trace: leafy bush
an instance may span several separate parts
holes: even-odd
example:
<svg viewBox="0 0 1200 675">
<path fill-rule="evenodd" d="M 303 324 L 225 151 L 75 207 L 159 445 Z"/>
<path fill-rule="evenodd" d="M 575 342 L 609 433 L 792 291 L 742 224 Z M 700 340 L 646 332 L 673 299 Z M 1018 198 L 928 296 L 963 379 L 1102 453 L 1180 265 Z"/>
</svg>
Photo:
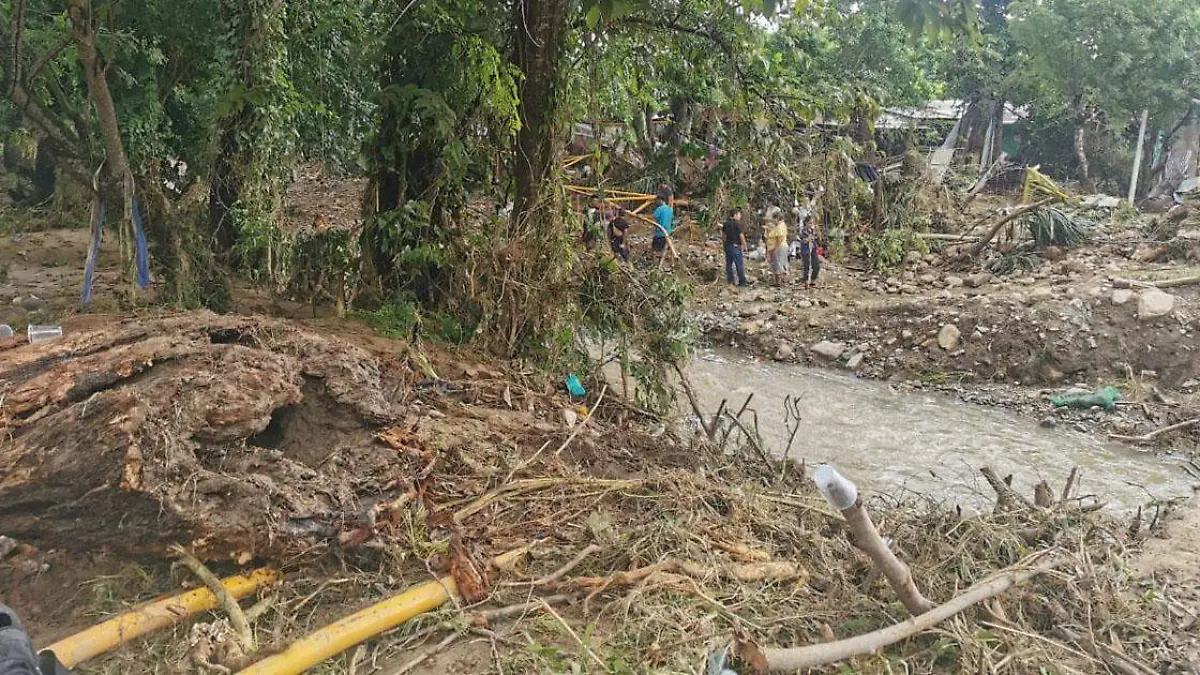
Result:
<svg viewBox="0 0 1200 675">
<path fill-rule="evenodd" d="M 878 233 L 864 233 L 859 237 L 858 242 L 860 251 L 873 270 L 881 274 L 887 274 L 898 268 L 904 261 L 909 251 L 915 250 L 925 254 L 929 251 L 927 243 L 910 228 L 887 229 Z"/>
</svg>

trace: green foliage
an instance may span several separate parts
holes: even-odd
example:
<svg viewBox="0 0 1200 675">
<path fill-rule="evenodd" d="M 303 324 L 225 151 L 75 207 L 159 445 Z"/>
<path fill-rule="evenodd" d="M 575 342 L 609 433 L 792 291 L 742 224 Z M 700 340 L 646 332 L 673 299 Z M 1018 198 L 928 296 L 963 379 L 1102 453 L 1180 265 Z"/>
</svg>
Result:
<svg viewBox="0 0 1200 675">
<path fill-rule="evenodd" d="M 859 242 L 861 253 L 875 271 L 880 274 L 887 274 L 896 270 L 904 261 L 909 251 L 917 251 L 923 254 L 928 253 L 928 247 L 924 240 L 913 230 L 905 228 L 883 230 L 882 232 L 865 234 L 860 237 Z"/>
<path fill-rule="evenodd" d="M 346 296 L 348 290 L 355 288 L 360 260 L 357 239 L 351 231 L 340 229 L 328 229 L 318 232 L 307 232 L 296 236 L 290 247 L 291 258 L 288 277 L 288 292 L 295 297 L 312 302 L 329 302 L 350 300 Z"/>
<path fill-rule="evenodd" d="M 464 345 L 472 339 L 476 326 L 444 311 L 422 311 L 418 304 L 410 300 L 399 300 L 371 310 L 355 310 L 350 313 L 350 317 L 363 321 L 381 336 L 401 340 L 411 340 L 417 333 L 421 336 L 456 345 Z"/>
<path fill-rule="evenodd" d="M 1090 230 L 1096 224 L 1052 206 L 1044 206 L 1022 217 L 1022 222 L 1029 236 L 1037 246 L 1043 247 L 1052 245 L 1071 247 L 1079 245 L 1087 239 Z"/>
<path fill-rule="evenodd" d="M 675 368 L 684 364 L 690 356 L 696 338 L 695 329 L 685 308 L 692 289 L 684 282 L 656 270 L 636 271 L 609 258 L 583 260 L 579 304 L 583 337 L 604 344 L 615 344 L 617 357 L 638 383 L 639 404 L 653 410 L 667 412 L 674 403 L 674 389 L 669 384 Z"/>
</svg>

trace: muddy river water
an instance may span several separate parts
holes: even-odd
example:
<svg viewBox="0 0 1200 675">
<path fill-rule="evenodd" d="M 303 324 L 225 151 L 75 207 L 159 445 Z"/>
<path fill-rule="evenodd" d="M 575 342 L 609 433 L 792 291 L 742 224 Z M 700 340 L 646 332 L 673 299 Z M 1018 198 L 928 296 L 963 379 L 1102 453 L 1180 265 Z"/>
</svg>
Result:
<svg viewBox="0 0 1200 675">
<path fill-rule="evenodd" d="M 784 398 L 799 396 L 802 421 L 791 448 L 791 457 L 804 459 L 808 464 L 831 463 L 856 482 L 864 494 L 882 494 L 898 498 L 920 496 L 956 503 L 973 510 L 991 506 L 995 497 L 978 468 L 991 465 L 1000 475 L 1014 474 L 1014 487 L 1031 498 L 1035 483 L 1045 478 L 1057 494 L 1073 466 L 1080 468 L 1080 495 L 1095 494 L 1117 512 L 1133 510 L 1151 500 L 1191 496 L 1193 481 L 1177 461 L 1067 430 L 1042 428 L 1034 421 L 1005 410 L 958 402 L 944 395 L 919 392 L 899 393 L 886 383 L 860 379 L 833 372 L 787 364 L 751 361 L 728 353 L 708 351 L 698 355 L 688 373 L 706 411 L 715 411 L 724 397 L 735 409 L 753 392 L 752 408 L 757 411 L 760 432 L 770 451 L 781 455 L 788 444 L 789 432 L 785 425 Z"/>
</svg>

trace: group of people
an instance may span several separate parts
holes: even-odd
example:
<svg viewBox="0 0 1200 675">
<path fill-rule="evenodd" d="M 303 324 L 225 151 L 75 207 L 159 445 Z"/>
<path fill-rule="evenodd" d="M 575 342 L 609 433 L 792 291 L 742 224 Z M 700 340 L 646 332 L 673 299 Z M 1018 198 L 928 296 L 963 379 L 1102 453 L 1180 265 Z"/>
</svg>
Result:
<svg viewBox="0 0 1200 675">
<path fill-rule="evenodd" d="M 790 240 L 791 228 L 782 210 L 777 206 L 770 206 L 764 214 L 763 231 L 765 254 L 776 284 L 782 284 L 788 275 L 789 258 L 799 257 L 802 267 L 802 283 L 807 287 L 814 287 L 817 283 L 824 254 L 819 225 L 814 221 L 812 214 L 813 198 L 805 204 L 796 206 L 793 210 L 796 222 L 796 239 Z M 726 278 L 729 283 L 744 287 L 748 285 L 745 270 L 745 253 L 747 246 L 742 209 L 734 208 L 723 226 Z"/>
<path fill-rule="evenodd" d="M 600 237 L 602 232 L 606 231 L 611 251 L 616 258 L 626 262 L 630 260 L 629 236 L 631 212 L 616 206 L 597 197 L 592 199 L 583 220 L 583 242 L 587 248 L 592 249 Z M 664 255 L 669 245 L 668 238 L 675 229 L 674 218 L 674 197 L 672 189 L 664 185 L 660 187 L 655 196 L 655 207 L 651 214 L 655 224 L 651 247 L 655 254 Z"/>
</svg>

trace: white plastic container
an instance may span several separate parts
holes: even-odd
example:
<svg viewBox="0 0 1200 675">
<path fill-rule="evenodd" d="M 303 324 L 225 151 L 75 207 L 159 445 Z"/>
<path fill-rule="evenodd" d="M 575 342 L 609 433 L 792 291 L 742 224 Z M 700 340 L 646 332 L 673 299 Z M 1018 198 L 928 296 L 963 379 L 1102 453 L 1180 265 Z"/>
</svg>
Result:
<svg viewBox="0 0 1200 675">
<path fill-rule="evenodd" d="M 29 324 L 27 332 L 29 344 L 41 343 L 60 338 L 63 336 L 62 326 L 38 325 Z"/>
<path fill-rule="evenodd" d="M 858 498 L 856 485 L 844 477 L 832 465 L 822 464 L 815 468 L 812 475 L 812 479 L 829 504 L 839 511 L 851 508 L 856 503 Z"/>
</svg>

